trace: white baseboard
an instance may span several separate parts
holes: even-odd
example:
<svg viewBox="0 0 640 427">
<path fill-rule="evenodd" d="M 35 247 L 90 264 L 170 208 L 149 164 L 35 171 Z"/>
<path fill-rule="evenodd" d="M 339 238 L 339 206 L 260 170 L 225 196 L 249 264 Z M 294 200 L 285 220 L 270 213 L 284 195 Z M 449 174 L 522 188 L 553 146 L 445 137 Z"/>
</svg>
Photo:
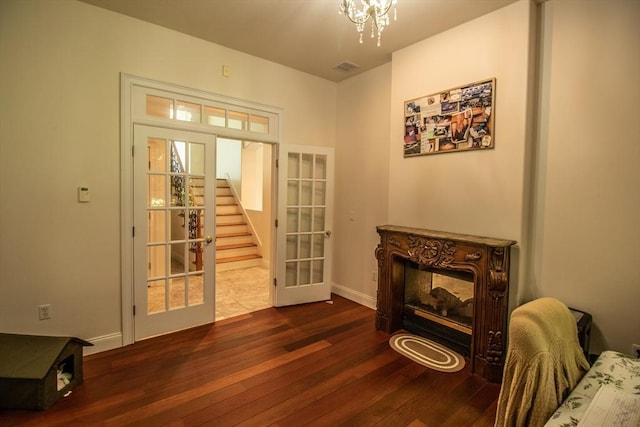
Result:
<svg viewBox="0 0 640 427">
<path fill-rule="evenodd" d="M 376 308 L 376 299 L 373 297 L 346 287 L 344 286 L 333 283 L 332 285 L 331 292 L 350 300 L 375 310 Z"/>
<path fill-rule="evenodd" d="M 123 340 L 121 332 L 111 334 L 93 338 L 86 340 L 95 345 L 83 347 L 83 356 L 84 356 L 118 348 L 123 347 Z"/>
</svg>

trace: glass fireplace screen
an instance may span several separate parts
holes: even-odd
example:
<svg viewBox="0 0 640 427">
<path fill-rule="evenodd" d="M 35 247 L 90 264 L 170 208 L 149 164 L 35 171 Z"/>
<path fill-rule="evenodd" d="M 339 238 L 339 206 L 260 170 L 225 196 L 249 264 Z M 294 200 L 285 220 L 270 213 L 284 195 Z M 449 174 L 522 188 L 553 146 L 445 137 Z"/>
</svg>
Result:
<svg viewBox="0 0 640 427">
<path fill-rule="evenodd" d="M 474 278 L 472 273 L 435 270 L 408 261 L 405 267 L 405 298 L 404 303 L 412 309 L 418 312 L 425 312 L 437 318 L 447 321 L 456 323 L 470 329 L 472 325 L 474 289 Z"/>
</svg>

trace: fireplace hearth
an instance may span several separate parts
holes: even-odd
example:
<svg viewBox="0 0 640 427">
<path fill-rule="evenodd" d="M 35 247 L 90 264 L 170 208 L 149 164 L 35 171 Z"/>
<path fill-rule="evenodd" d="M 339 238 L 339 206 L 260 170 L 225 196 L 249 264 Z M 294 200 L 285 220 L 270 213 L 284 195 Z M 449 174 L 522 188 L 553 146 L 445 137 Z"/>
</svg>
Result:
<svg viewBox="0 0 640 427">
<path fill-rule="evenodd" d="M 381 239 L 376 251 L 379 271 L 376 322 L 376 328 L 391 333 L 403 329 L 437 341 L 461 353 L 470 359 L 472 371 L 494 382 L 501 382 L 504 358 L 507 316 L 510 248 L 515 241 L 396 226 L 385 225 L 376 227 Z"/>
</svg>

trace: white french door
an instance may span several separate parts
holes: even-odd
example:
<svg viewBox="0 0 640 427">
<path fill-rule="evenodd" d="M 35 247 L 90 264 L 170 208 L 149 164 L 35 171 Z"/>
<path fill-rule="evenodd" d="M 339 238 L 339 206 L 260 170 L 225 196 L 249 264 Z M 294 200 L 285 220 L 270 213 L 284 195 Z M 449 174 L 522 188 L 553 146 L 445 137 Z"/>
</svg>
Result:
<svg viewBox="0 0 640 427">
<path fill-rule="evenodd" d="M 331 287 L 330 279 L 331 271 L 331 243 L 333 183 L 333 149 L 321 147 L 284 145 L 279 146 L 278 189 L 277 276 L 275 299 L 275 306 L 284 306 L 330 299 Z"/>
<path fill-rule="evenodd" d="M 140 125 L 134 125 L 133 189 L 134 231 L 134 333 L 136 341 L 153 336 L 212 322 L 214 321 L 215 243 L 215 157 L 216 137 L 208 134 Z"/>
</svg>

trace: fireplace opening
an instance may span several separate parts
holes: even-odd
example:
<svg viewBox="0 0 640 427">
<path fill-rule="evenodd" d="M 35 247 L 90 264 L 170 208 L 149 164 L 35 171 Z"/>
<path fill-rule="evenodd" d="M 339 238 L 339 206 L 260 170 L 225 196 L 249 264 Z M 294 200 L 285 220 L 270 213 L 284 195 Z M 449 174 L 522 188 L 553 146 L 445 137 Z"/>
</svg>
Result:
<svg viewBox="0 0 640 427">
<path fill-rule="evenodd" d="M 404 285 L 403 328 L 441 343 L 469 357 L 470 351 L 473 323 L 474 295 L 474 276 L 471 272 L 457 271 L 449 271 L 433 268 L 407 260 L 395 260 L 402 265 Z"/>
</svg>

